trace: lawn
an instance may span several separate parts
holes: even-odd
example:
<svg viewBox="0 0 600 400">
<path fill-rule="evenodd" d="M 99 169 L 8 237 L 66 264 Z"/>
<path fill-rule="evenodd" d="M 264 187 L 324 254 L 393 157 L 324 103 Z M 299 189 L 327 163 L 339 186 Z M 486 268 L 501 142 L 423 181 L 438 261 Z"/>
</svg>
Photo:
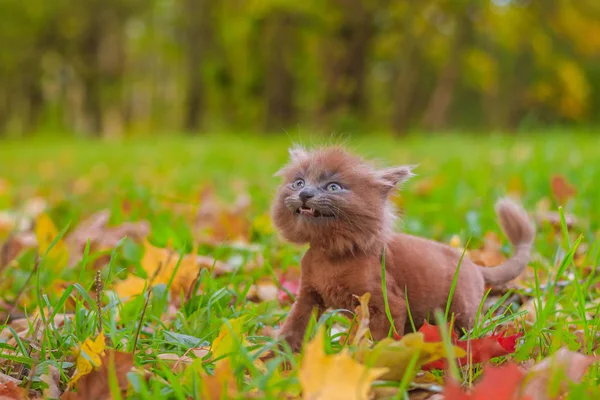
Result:
<svg viewBox="0 0 600 400">
<path fill-rule="evenodd" d="M 272 228 L 267 212 L 278 181 L 272 174 L 287 161 L 287 147 L 296 142 L 311 145 L 342 142 L 356 152 L 385 164 L 418 164 L 415 177 L 404 186 L 395 202 L 403 211 L 397 229 L 467 248 L 485 264 L 508 256 L 512 250 L 497 224 L 493 205 L 498 198 L 507 194 L 518 197 L 539 223 L 531 264 L 520 279 L 491 293 L 470 338 L 481 338 L 506 329 L 516 340 L 516 349 L 491 360 L 491 364 L 518 365 L 531 372 L 563 347 L 580 354 L 566 353 L 566 375 L 576 382 L 564 387 L 557 384 L 563 378 L 541 365 L 536 377 L 546 377 L 556 393 L 570 387 L 572 398 L 597 398 L 600 372 L 587 355 L 597 354 L 600 287 L 596 270 L 600 256 L 598 237 L 600 230 L 600 149 L 595 136 L 564 132 L 526 136 L 495 136 L 459 135 L 392 137 L 372 136 L 338 139 L 281 135 L 276 138 L 236 135 L 95 142 L 57 139 L 0 142 L 0 304 L 0 394 L 20 398 L 52 397 L 83 398 L 92 391 L 99 398 L 166 398 L 295 398 L 315 392 L 314 398 L 334 398 L 323 393 L 336 393 L 343 398 L 360 398 L 363 388 L 378 398 L 426 398 L 440 394 L 444 378 L 452 374 L 465 388 L 477 385 L 486 367 L 471 361 L 457 368 L 413 376 L 425 361 L 417 356 L 383 365 L 397 372 L 396 379 L 370 379 L 344 372 L 336 377 L 331 370 L 360 367 L 361 349 L 346 340 L 349 335 L 361 343 L 352 327 L 361 321 L 348 312 L 332 310 L 310 326 L 307 341 L 323 326 L 327 331 L 297 356 L 277 346 L 274 333 L 288 312 L 297 278 L 297 266 L 305 248 L 282 243 Z M 353 397 L 342 396 L 349 389 Z"/>
</svg>

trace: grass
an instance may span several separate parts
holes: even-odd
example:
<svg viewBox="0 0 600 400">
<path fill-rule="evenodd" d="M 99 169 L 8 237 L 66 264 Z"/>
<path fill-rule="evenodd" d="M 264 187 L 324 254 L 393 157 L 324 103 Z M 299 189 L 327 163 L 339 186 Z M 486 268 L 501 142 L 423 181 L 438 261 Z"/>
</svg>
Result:
<svg viewBox="0 0 600 400">
<path fill-rule="evenodd" d="M 283 136 L 275 138 L 232 135 L 185 138 L 136 139 L 117 142 L 94 142 L 71 140 L 8 141 L 0 143 L 0 210 L 17 210 L 38 196 L 50 204 L 50 214 L 59 230 L 76 227 L 84 217 L 99 209 L 110 209 L 112 225 L 144 219 L 151 224 L 150 242 L 164 247 L 169 241 L 177 251 L 186 252 L 192 248 L 192 222 L 185 209 L 196 207 L 206 186 L 211 185 L 226 205 L 244 192 L 252 199 L 246 218 L 253 224 L 249 240 L 255 247 L 221 243 L 200 246 L 197 252 L 237 264 L 235 271 L 217 276 L 204 269 L 197 278 L 202 291 L 172 309 L 171 281 L 146 290 L 145 294 L 123 304 L 110 289 L 115 282 L 141 270 L 142 246 L 126 238 L 108 252 L 89 249 L 74 268 L 54 271 L 52 261 L 40 253 L 39 266 L 33 249 L 20 254 L 17 265 L 0 270 L 0 299 L 9 304 L 19 295 L 18 309 L 34 320 L 34 314 L 41 309 L 42 323 L 42 338 L 18 340 L 13 348 L 0 335 L 0 371 L 23 378 L 34 391 L 46 386 L 39 380 L 51 365 L 59 367 L 62 386 L 67 382 L 73 366 L 72 347 L 97 334 L 100 320 L 114 348 L 135 352 L 135 365 L 153 373 L 145 380 L 141 372 L 130 374 L 131 398 L 151 399 L 159 392 L 163 398 L 199 398 L 200 373 L 213 372 L 214 364 L 206 359 L 182 371 L 158 356 L 167 353 L 183 356 L 193 347 L 209 346 L 230 320 L 245 316 L 243 328 L 250 345 L 239 347 L 232 364 L 235 380 L 243 390 L 255 393 L 258 398 L 281 398 L 298 391 L 297 358 L 278 350 L 267 329 L 278 325 L 289 311 L 276 301 L 250 302 L 245 300 L 253 285 L 263 280 L 275 281 L 276 274 L 298 263 L 304 249 L 282 243 L 264 221 L 277 181 L 272 175 L 287 159 L 286 149 L 293 141 L 317 145 L 322 139 Z M 595 273 L 600 257 L 600 186 L 597 137 L 567 133 L 550 135 L 514 136 L 424 136 L 399 139 L 384 136 L 349 138 L 347 144 L 363 155 L 390 164 L 419 164 L 416 177 L 405 185 L 396 203 L 404 209 L 400 230 L 446 242 L 456 234 L 473 249 L 481 246 L 486 231 L 500 232 L 493 209 L 497 197 L 516 192 L 528 210 L 559 209 L 550 187 L 550 177 L 559 173 L 575 186 L 577 192 L 564 206 L 563 212 L 575 215 L 579 221 L 569 233 L 564 219 L 559 231 L 546 224 L 539 226 L 530 271 L 532 278 L 514 291 L 534 301 L 536 317 L 525 326 L 515 304 L 500 311 L 510 293 L 498 298 L 491 309 L 478 315 L 473 337 L 488 333 L 501 324 L 512 321 L 526 332 L 514 358 L 520 361 L 539 360 L 563 346 L 588 354 L 596 352 L 600 305 L 599 280 Z M 94 264 L 99 260 L 105 290 L 100 313 L 91 294 L 95 286 Z M 321 324 L 349 326 L 350 322 L 339 312 L 327 312 L 310 330 Z M 600 381 L 599 369 L 593 368 L 576 393 L 594 388 Z M 256 366 L 257 351 L 276 350 L 278 355 L 262 368 Z M 326 336 L 328 352 L 340 350 L 339 333 Z M 292 364 L 292 374 L 280 374 L 277 367 L 283 357 Z M 266 261 L 259 269 L 246 268 L 257 253 Z M 56 315 L 72 314 L 63 327 L 53 326 Z M 469 380 L 476 379 L 480 369 L 468 369 Z M 0 225 L 0 243 L 9 235 Z M 507 240 L 503 237 L 504 252 L 511 252 Z M 0 332 L 8 325 L 0 321 Z"/>
</svg>

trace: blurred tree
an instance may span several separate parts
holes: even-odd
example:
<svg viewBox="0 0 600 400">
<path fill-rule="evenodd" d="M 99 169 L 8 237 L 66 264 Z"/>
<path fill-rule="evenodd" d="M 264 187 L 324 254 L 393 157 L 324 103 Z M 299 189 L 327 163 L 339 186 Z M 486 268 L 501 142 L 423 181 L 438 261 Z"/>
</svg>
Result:
<svg viewBox="0 0 600 400">
<path fill-rule="evenodd" d="M 596 0 L 550 0 L 542 3 L 529 0 L 425 0 L 418 2 L 399 2 L 388 0 L 220 0 L 89 0 L 81 3 L 73 0 L 2 0 L 0 6 L 2 18 L 0 64 L 0 134 L 21 135 L 41 129 L 64 130 L 81 134 L 112 135 L 182 128 L 189 133 L 215 129 L 283 131 L 291 126 L 321 131 L 390 130 L 400 133 L 415 129 L 437 131 L 459 128 L 517 129 L 534 124 L 594 124 L 600 122 L 600 3 Z"/>
</svg>

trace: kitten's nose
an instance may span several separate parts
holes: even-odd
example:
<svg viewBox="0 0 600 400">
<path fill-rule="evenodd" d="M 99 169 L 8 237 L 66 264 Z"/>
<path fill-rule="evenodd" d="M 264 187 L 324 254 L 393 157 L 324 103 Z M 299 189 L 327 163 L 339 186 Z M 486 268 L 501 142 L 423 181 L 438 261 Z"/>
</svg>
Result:
<svg viewBox="0 0 600 400">
<path fill-rule="evenodd" d="M 309 199 L 314 197 L 316 194 L 316 190 L 313 188 L 308 187 L 303 189 L 302 189 L 299 194 L 299 198 L 304 202 L 305 202 Z"/>
</svg>

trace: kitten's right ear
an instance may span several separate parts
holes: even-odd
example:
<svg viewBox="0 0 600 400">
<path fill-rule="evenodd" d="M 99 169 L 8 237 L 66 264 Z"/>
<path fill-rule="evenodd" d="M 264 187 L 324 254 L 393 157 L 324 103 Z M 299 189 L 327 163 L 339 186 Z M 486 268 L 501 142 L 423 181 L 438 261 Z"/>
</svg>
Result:
<svg viewBox="0 0 600 400">
<path fill-rule="evenodd" d="M 382 185 L 386 194 L 390 192 L 399 185 L 401 184 L 415 175 L 412 171 L 417 165 L 411 165 L 409 166 L 402 166 L 384 169 L 384 170 L 377 171 L 377 177 L 379 181 Z"/>
</svg>

